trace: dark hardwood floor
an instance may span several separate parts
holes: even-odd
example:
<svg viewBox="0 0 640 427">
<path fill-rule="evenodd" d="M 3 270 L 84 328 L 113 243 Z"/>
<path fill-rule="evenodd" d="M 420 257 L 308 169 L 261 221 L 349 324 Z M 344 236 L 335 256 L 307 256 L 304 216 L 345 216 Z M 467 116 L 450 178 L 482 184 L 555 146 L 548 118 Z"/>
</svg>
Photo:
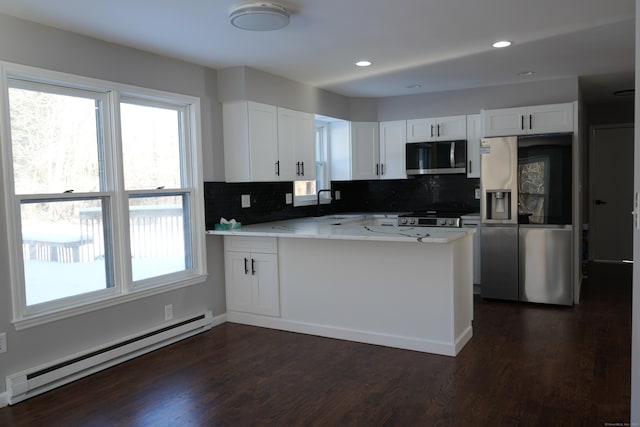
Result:
<svg viewBox="0 0 640 427">
<path fill-rule="evenodd" d="M 0 426 L 241 426 L 272 425 L 441 426 L 599 426 L 630 421 L 631 268 L 606 266 L 591 269 L 589 281 L 584 285 L 582 303 L 572 308 L 477 300 L 475 306 L 474 337 L 456 358 L 440 356 L 232 324 L 223 324 L 210 331 L 10 407 L 0 409 Z"/>
</svg>

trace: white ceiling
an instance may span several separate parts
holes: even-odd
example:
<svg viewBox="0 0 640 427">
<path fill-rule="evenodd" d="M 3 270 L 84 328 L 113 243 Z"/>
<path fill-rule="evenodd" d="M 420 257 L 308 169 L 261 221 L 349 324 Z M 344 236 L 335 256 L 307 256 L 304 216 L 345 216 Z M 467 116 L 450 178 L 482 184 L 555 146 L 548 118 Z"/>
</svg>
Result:
<svg viewBox="0 0 640 427">
<path fill-rule="evenodd" d="M 253 32 L 240 30 L 230 25 L 227 15 L 243 0 L 54 0 L 0 0 L 0 12 L 112 42 L 178 58 L 218 69 L 244 65 L 352 97 L 382 97 L 575 76 L 582 76 L 587 99 L 607 98 L 611 90 L 633 88 L 635 0 L 281 0 L 274 0 L 292 12 L 290 26 L 271 32 Z M 498 50 L 491 47 L 492 42 L 503 39 L 513 41 L 513 47 Z M 374 66 L 364 69 L 353 66 L 358 59 L 370 59 Z M 530 70 L 536 73 L 524 78 L 517 73 Z M 418 89 L 407 89 L 412 84 L 423 85 Z"/>
</svg>

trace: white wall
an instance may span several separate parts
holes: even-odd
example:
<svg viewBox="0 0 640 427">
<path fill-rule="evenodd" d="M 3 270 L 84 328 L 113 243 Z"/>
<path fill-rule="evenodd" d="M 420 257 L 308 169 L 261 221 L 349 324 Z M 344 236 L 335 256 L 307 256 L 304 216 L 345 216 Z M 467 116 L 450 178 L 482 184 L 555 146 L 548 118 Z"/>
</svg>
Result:
<svg viewBox="0 0 640 427">
<path fill-rule="evenodd" d="M 248 100 L 288 108 L 295 110 L 349 120 L 350 116 L 350 99 L 346 97 L 278 76 L 248 67 L 243 66 L 224 69 L 218 71 L 218 87 L 219 99 L 221 103 L 237 100 Z"/>
<path fill-rule="evenodd" d="M 578 100 L 579 90 L 577 77 L 536 82 L 495 86 L 461 90 L 383 98 L 378 100 L 378 120 L 383 121 L 480 113 L 481 109 L 488 109 L 570 102 Z"/>
<path fill-rule="evenodd" d="M 207 68 L 108 43 L 39 25 L 0 14 L 0 60 L 144 87 L 196 96 L 201 98 L 205 180 L 223 179 L 221 107 L 217 99 L 217 72 Z M 0 394 L 5 391 L 5 376 L 84 349 L 147 329 L 164 323 L 164 304 L 173 303 L 175 319 L 210 309 L 216 315 L 226 312 L 223 280 L 222 245 L 220 237 L 207 237 L 209 278 L 206 283 L 139 300 L 16 332 L 12 324 L 10 285 L 8 275 L 6 221 L 4 209 L 0 209 L 0 284 L 0 332 L 8 332 L 8 352 L 0 355 Z"/>
</svg>

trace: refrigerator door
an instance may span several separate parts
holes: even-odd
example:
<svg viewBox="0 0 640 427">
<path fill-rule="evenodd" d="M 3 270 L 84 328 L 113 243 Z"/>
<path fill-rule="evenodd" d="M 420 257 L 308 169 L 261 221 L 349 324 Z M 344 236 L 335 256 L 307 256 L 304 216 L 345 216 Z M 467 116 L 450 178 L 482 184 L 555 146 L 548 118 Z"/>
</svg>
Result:
<svg viewBox="0 0 640 427">
<path fill-rule="evenodd" d="M 481 297 L 486 298 L 509 300 L 518 300 L 518 225 L 484 225 L 480 227 L 481 237 Z"/>
<path fill-rule="evenodd" d="M 481 178 L 480 182 L 481 192 L 481 220 L 483 224 L 517 224 L 517 157 L 518 141 L 517 137 L 502 137 L 498 138 L 485 138 L 481 140 Z"/>
<path fill-rule="evenodd" d="M 572 272 L 572 226 L 519 226 L 519 293 L 521 301 L 565 305 L 572 305 L 573 301 Z"/>
</svg>

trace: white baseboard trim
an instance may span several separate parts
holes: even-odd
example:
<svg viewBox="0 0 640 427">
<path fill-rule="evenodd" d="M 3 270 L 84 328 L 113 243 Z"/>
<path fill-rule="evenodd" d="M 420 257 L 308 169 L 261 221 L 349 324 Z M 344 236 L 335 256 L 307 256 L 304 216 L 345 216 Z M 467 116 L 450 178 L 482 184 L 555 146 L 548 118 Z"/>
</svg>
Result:
<svg viewBox="0 0 640 427">
<path fill-rule="evenodd" d="M 211 323 L 211 327 L 213 327 L 218 326 L 227 322 L 227 314 L 225 313 L 220 315 L 219 315 L 212 318 Z"/>
<path fill-rule="evenodd" d="M 455 342 L 455 354 L 457 355 L 473 336 L 473 331 L 472 326 L 468 326 L 463 333 L 459 336 L 457 338 Z"/>
<path fill-rule="evenodd" d="M 4 393 L 0 393 L 0 408 L 2 408 L 8 406 L 8 393 L 6 392 L 2 392 Z"/>
<path fill-rule="evenodd" d="M 243 324 L 325 337 L 385 346 L 404 349 L 450 356 L 455 356 L 472 337 L 472 329 L 470 325 L 455 341 L 450 343 L 446 342 L 372 332 L 295 321 L 236 312 L 227 312 L 227 322 Z"/>
</svg>

